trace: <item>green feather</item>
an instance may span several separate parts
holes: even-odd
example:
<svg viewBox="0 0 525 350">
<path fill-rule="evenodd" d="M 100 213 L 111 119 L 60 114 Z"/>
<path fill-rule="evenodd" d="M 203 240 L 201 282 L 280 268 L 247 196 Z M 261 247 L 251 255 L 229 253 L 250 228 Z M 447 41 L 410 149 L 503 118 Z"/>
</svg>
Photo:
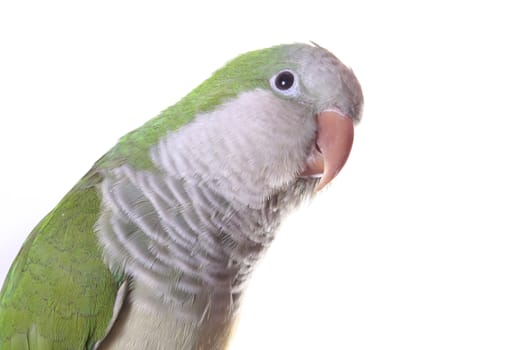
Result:
<svg viewBox="0 0 525 350">
<path fill-rule="evenodd" d="M 100 199 L 93 187 L 85 189 L 75 188 L 61 201 L 55 209 L 38 224 L 24 244 L 9 272 L 0 295 L 0 349 L 90 349 L 104 335 L 113 311 L 113 306 L 119 283 L 102 262 L 100 250 L 93 231 L 94 225 L 99 213 Z"/>
<path fill-rule="evenodd" d="M 275 70 L 285 68 L 287 63 L 286 54 L 289 50 L 284 46 L 277 46 L 272 48 L 249 52 L 239 56 L 228 63 L 182 99 L 176 104 L 168 108 L 139 128 L 129 133 L 120 139 L 118 144 L 96 163 L 92 171 L 107 168 L 113 168 L 125 163 L 137 169 L 146 170 L 153 170 L 153 165 L 148 153 L 151 146 L 159 142 L 159 140 L 169 132 L 177 129 L 191 121 L 198 114 L 210 111 L 229 100 L 234 98 L 244 91 L 249 91 L 258 88 L 267 88 L 269 79 Z"/>
</svg>

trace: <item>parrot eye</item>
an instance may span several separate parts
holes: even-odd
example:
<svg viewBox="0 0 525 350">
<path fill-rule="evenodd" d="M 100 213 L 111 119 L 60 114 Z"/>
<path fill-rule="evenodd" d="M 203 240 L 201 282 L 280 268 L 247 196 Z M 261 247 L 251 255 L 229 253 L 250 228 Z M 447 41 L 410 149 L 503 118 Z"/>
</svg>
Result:
<svg viewBox="0 0 525 350">
<path fill-rule="evenodd" d="M 286 90 L 290 89 L 293 85 L 294 81 L 294 76 L 291 72 L 287 71 L 283 71 L 276 76 L 275 83 L 276 87 L 280 90 Z"/>
<path fill-rule="evenodd" d="M 283 70 L 275 75 L 270 81 L 272 87 L 275 91 L 288 96 L 292 96 L 297 94 L 297 89 L 298 87 L 296 73 L 289 70 Z"/>
</svg>

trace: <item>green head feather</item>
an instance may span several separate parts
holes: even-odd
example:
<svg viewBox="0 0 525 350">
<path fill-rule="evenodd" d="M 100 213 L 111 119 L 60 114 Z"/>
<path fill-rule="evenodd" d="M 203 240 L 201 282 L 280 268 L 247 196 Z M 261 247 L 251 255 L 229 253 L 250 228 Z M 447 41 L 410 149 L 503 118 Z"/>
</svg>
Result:
<svg viewBox="0 0 525 350">
<path fill-rule="evenodd" d="M 153 165 L 148 154 L 149 148 L 158 142 L 160 138 L 188 123 L 198 114 L 210 111 L 229 100 L 234 98 L 242 92 L 259 88 L 269 89 L 269 80 L 276 70 L 287 68 L 292 68 L 288 58 L 292 50 L 310 46 L 302 44 L 294 44 L 277 46 L 270 48 L 253 51 L 243 54 L 230 61 L 223 67 L 218 70 L 209 78 L 174 105 L 168 108 L 139 128 L 122 137 L 117 145 L 95 164 L 95 170 L 114 167 L 126 163 L 137 169 L 151 169 Z"/>
</svg>

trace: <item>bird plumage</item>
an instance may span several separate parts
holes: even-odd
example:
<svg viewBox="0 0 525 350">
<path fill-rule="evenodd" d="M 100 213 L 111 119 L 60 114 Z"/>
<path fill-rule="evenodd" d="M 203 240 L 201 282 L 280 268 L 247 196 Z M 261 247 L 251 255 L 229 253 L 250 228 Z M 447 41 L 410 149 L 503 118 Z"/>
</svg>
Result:
<svg viewBox="0 0 525 350">
<path fill-rule="evenodd" d="M 0 349 L 224 349 L 234 324 L 243 290 L 253 268 L 271 242 L 283 216 L 313 195 L 320 180 L 306 171 L 314 154 L 318 162 L 325 154 L 315 153 L 316 149 L 332 151 L 316 145 L 319 129 L 317 116 L 327 109 L 352 123 L 360 119 L 363 94 L 353 73 L 325 49 L 303 44 L 292 44 L 250 52 L 231 61 L 180 101 L 137 129 L 122 137 L 36 227 L 26 241 L 9 272 L 0 295 Z M 337 162 L 343 165 L 350 148 Z M 340 170 L 334 169 L 330 179 Z"/>
</svg>

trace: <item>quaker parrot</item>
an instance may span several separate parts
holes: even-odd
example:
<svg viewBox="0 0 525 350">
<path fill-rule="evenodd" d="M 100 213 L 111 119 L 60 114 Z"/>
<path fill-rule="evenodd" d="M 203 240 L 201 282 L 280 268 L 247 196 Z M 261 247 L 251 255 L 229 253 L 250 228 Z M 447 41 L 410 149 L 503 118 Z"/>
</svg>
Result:
<svg viewBox="0 0 525 350">
<path fill-rule="evenodd" d="M 346 162 L 353 142 L 354 126 L 361 118 L 363 95 L 358 81 L 352 71 L 327 50 L 314 44 L 289 44 L 245 53 L 232 60 L 178 102 L 124 137 L 98 161 L 29 235 L 9 271 L 0 294 L 0 350 L 39 349 L 225 349 L 237 316 L 241 297 L 255 265 L 270 244 L 283 218 L 303 201 L 309 199 L 336 176 Z"/>
</svg>

